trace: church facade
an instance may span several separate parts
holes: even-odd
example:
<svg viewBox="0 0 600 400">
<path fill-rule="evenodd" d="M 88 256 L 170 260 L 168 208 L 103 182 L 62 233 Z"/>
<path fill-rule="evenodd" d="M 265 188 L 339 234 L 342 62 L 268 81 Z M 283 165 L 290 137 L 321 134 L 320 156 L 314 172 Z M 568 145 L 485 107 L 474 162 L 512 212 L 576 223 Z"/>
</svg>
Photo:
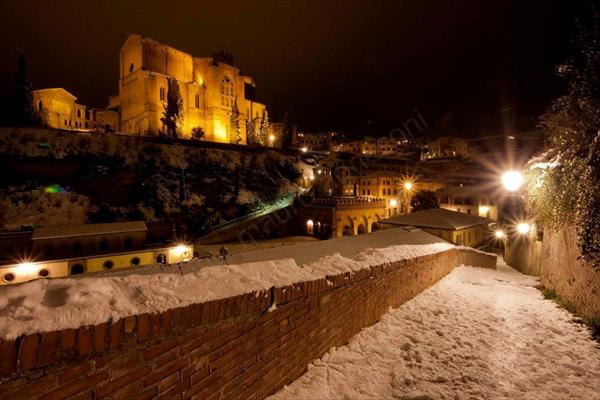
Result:
<svg viewBox="0 0 600 400">
<path fill-rule="evenodd" d="M 252 78 L 233 65 L 232 57 L 223 52 L 207 58 L 199 58 L 158 42 L 152 39 L 132 34 L 126 40 L 120 51 L 120 65 L 119 96 L 110 100 L 120 108 L 120 131 L 136 135 L 157 135 L 166 131 L 162 120 L 167 102 L 170 78 L 177 82 L 183 105 L 177 128 L 180 137 L 190 138 L 194 132 L 201 129 L 205 140 L 218 142 L 246 144 L 248 139 L 247 122 L 256 128 L 266 117 L 267 110 L 264 104 L 256 102 L 254 98 L 255 84 Z M 240 116 L 232 119 L 235 104 Z"/>
<path fill-rule="evenodd" d="M 275 142 L 268 122 L 268 115 L 265 105 L 255 100 L 255 84 L 252 78 L 233 65 L 233 56 L 223 52 L 217 53 L 211 57 L 197 57 L 137 34 L 130 34 L 121 48 L 119 56 L 119 94 L 111 97 L 107 109 L 99 110 L 79 104 L 75 96 L 63 88 L 40 89 L 33 92 L 34 104 L 37 120 L 44 125 L 57 129 L 116 132 L 134 135 L 159 135 L 167 131 L 162 121 L 169 93 L 169 80 L 177 83 L 182 102 L 181 112 L 177 122 L 177 135 L 182 138 L 196 138 L 209 141 L 240 144 L 255 143 L 272 146 Z M 270 139 L 249 138 L 249 133 L 259 132 Z"/>
</svg>

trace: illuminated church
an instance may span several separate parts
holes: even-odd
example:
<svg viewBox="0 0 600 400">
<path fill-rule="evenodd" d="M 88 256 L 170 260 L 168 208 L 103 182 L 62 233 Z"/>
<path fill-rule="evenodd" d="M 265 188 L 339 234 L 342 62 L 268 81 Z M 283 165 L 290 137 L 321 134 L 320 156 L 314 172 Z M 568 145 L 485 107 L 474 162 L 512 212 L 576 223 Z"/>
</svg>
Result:
<svg viewBox="0 0 600 400">
<path fill-rule="evenodd" d="M 252 78 L 233 65 L 233 56 L 223 52 L 217 53 L 213 57 L 199 58 L 140 35 L 131 34 L 120 49 L 119 95 L 110 98 L 107 110 L 119 112 L 110 125 L 110 130 L 137 135 L 157 135 L 166 130 L 162 121 L 168 94 L 169 79 L 174 79 L 178 84 L 183 106 L 177 129 L 181 137 L 190 138 L 195 131 L 203 131 L 203 140 L 247 144 L 247 121 L 251 122 L 255 128 L 267 117 L 267 111 L 265 105 L 255 101 L 255 84 Z M 87 110 L 85 106 L 75 103 L 74 96 L 62 89 L 51 92 L 47 89 L 34 91 L 34 98 L 51 95 L 69 97 L 70 103 L 66 106 L 64 101 L 54 101 L 48 98 L 38 102 L 37 113 L 46 117 L 43 121 L 49 126 L 64 129 L 84 129 L 95 124 L 75 121 Z M 232 124 L 232 113 L 235 103 L 239 112 L 237 133 Z M 55 114 L 61 118 L 47 118 Z M 53 110 L 60 104 L 60 110 Z"/>
</svg>

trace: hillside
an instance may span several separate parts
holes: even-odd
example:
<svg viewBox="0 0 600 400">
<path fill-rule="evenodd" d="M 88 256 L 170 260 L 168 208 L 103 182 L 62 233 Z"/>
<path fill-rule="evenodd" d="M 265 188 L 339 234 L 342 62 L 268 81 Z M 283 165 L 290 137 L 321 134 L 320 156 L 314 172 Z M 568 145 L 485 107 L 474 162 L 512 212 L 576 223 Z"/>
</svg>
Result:
<svg viewBox="0 0 600 400">
<path fill-rule="evenodd" d="M 0 228 L 6 230 L 18 229 L 23 226 L 93 222 L 108 222 L 131 219 L 157 220 L 168 219 L 175 221 L 180 230 L 189 234 L 201 233 L 222 222 L 243 216 L 300 189 L 296 183 L 301 175 L 301 162 L 293 155 L 287 155 L 276 149 L 256 148 L 155 138 L 75 132 L 35 128 L 0 128 L 0 169 L 10 172 L 0 176 Z"/>
</svg>

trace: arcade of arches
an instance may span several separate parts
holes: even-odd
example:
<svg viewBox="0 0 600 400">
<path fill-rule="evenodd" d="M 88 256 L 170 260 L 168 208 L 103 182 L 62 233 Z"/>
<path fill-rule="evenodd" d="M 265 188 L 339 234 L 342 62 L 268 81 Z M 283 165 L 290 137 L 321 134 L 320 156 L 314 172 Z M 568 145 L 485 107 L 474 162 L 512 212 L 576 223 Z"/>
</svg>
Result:
<svg viewBox="0 0 600 400">
<path fill-rule="evenodd" d="M 379 223 L 380 219 L 385 217 L 385 201 L 379 199 L 371 200 L 367 199 L 332 198 L 328 199 L 317 199 L 314 204 L 304 208 L 302 212 L 303 229 L 306 234 L 315 236 L 322 239 L 334 237 L 353 236 L 370 233 L 379 229 Z"/>
</svg>

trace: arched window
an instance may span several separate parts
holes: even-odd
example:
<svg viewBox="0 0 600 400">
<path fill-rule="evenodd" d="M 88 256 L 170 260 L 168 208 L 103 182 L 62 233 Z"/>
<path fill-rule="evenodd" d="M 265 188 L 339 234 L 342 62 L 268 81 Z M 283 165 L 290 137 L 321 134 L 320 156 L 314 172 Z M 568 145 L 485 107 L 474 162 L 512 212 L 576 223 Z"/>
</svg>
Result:
<svg viewBox="0 0 600 400">
<path fill-rule="evenodd" d="M 233 82 L 229 76 L 225 75 L 222 79 L 220 83 L 221 93 L 221 104 L 227 106 L 233 106 Z"/>
<path fill-rule="evenodd" d="M 201 94 L 197 93 L 195 95 L 195 106 L 196 108 L 200 108 L 200 95 Z"/>
<path fill-rule="evenodd" d="M 133 72 L 134 68 L 134 64 L 132 62 L 129 67 L 129 71 L 130 73 Z"/>
<path fill-rule="evenodd" d="M 81 110 L 79 109 L 77 109 L 77 118 L 81 118 Z"/>
<path fill-rule="evenodd" d="M 85 271 L 85 269 L 83 265 L 81 264 L 75 264 L 71 266 L 70 270 L 70 274 L 72 275 L 83 274 Z"/>
<path fill-rule="evenodd" d="M 38 105 L 38 111 L 42 111 L 42 105 L 43 107 L 42 103 L 42 102 L 43 101 L 39 100 Z"/>
<path fill-rule="evenodd" d="M 165 88 L 161 86 L 159 90 L 159 95 L 160 101 L 165 101 L 166 96 L 165 95 Z"/>
</svg>

